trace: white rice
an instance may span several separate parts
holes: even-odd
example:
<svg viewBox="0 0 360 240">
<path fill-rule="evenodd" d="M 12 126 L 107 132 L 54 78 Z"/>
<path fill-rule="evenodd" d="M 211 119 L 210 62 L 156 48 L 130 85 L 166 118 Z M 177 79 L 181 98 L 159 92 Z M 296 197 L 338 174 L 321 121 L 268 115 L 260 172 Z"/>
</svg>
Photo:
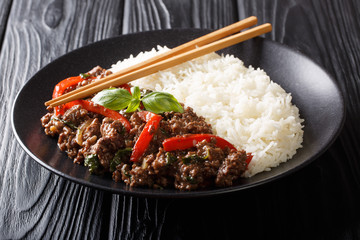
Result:
<svg viewBox="0 0 360 240">
<path fill-rule="evenodd" d="M 244 175 L 246 177 L 250 177 L 262 171 L 267 171 L 292 158 L 298 148 L 302 147 L 303 135 L 302 125 L 303 121 L 300 117 L 298 108 L 291 103 L 292 98 L 290 93 L 286 93 L 279 85 L 273 82 L 263 70 L 245 67 L 241 60 L 231 55 L 222 56 L 212 53 L 196 59 L 132 82 L 132 84 L 144 88 L 171 93 L 181 102 L 188 106 L 192 107 L 197 114 L 205 117 L 206 121 L 212 125 L 214 133 L 226 139 L 238 148 L 252 153 L 254 157 Z M 115 64 L 110 70 L 114 72 L 142 61 L 164 51 L 168 51 L 168 48 L 159 46 L 155 49 L 138 54 Z"/>
</svg>

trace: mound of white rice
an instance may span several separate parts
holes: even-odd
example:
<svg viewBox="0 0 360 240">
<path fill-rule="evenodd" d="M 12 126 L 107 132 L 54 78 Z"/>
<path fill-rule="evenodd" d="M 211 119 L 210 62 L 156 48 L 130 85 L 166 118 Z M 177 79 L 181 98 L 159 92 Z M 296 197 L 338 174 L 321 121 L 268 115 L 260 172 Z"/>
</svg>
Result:
<svg viewBox="0 0 360 240">
<path fill-rule="evenodd" d="M 241 60 L 231 55 L 221 56 L 215 53 L 207 55 L 141 79 L 131 82 L 135 85 L 156 91 L 163 91 L 173 94 L 178 100 L 188 106 L 192 107 L 197 114 L 205 117 L 206 121 L 212 125 L 214 133 L 224 138 L 233 144 L 239 149 L 243 149 L 253 154 L 253 158 L 244 176 L 249 177 L 263 171 L 268 171 L 291 158 L 302 145 L 303 138 L 302 121 L 299 116 L 299 109 L 291 103 L 291 94 L 287 93 L 277 84 L 271 81 L 269 77 L 262 69 L 246 68 Z M 114 64 L 110 70 L 114 72 L 147 59 L 163 51 L 168 51 L 167 47 L 158 47 L 148 52 L 144 52 Z"/>
</svg>

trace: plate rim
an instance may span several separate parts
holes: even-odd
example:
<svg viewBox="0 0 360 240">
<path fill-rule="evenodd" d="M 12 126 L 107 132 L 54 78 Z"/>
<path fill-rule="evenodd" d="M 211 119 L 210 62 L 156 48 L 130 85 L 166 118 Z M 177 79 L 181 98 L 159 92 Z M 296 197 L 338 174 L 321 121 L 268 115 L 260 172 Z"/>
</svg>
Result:
<svg viewBox="0 0 360 240">
<path fill-rule="evenodd" d="M 147 34 L 155 34 L 178 31 L 183 32 L 193 32 L 204 33 L 214 31 L 210 29 L 184 28 L 172 28 L 174 29 L 154 30 L 125 34 L 108 38 L 93 42 L 67 52 L 51 61 L 38 70 L 21 86 L 13 101 L 11 109 L 11 123 L 13 132 L 17 141 L 25 152 L 42 167 L 59 176 L 76 183 L 102 191 L 130 196 L 156 198 L 193 198 L 206 197 L 237 192 L 273 182 L 278 180 L 302 169 L 317 159 L 332 146 L 342 131 L 346 117 L 346 109 L 343 94 L 340 89 L 338 84 L 328 70 L 300 51 L 292 48 L 286 44 L 280 43 L 270 39 L 259 37 L 262 41 L 277 45 L 278 47 L 283 48 L 304 58 L 311 62 L 322 70 L 327 75 L 334 85 L 339 97 L 341 109 L 341 118 L 340 123 L 332 134 L 330 139 L 324 147 L 312 157 L 308 159 L 304 162 L 287 171 L 266 179 L 263 179 L 257 182 L 244 185 L 238 185 L 222 188 L 218 188 L 195 191 L 183 191 L 177 190 L 178 193 L 163 192 L 159 191 L 149 192 L 152 189 L 138 187 L 134 187 L 135 191 L 128 190 L 101 185 L 84 179 L 71 176 L 47 164 L 32 153 L 21 139 L 16 129 L 14 121 L 14 111 L 19 97 L 25 88 L 30 84 L 31 79 L 35 78 L 41 72 L 45 70 L 51 65 L 60 61 L 68 55 L 75 52 L 80 51 L 85 48 L 91 48 L 92 45 L 96 45 L 103 42 L 121 39 L 127 36 L 133 36 Z"/>
</svg>

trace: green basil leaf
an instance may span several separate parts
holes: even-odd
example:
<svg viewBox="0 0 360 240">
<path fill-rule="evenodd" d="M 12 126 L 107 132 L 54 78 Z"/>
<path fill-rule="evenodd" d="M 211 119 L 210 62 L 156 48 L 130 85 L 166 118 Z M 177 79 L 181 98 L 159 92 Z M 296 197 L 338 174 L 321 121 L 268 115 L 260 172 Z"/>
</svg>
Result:
<svg viewBox="0 0 360 240">
<path fill-rule="evenodd" d="M 167 152 L 166 155 L 166 165 L 170 165 L 177 161 L 177 157 L 169 152 Z"/>
<path fill-rule="evenodd" d="M 100 166 L 100 163 L 98 158 L 96 154 L 93 154 L 86 156 L 84 162 L 84 166 L 87 166 L 89 168 L 89 172 L 92 174 L 97 174 L 99 170 Z"/>
<path fill-rule="evenodd" d="M 140 100 L 141 95 L 140 88 L 137 86 L 135 86 L 131 88 L 132 98 L 135 98 Z"/>
<path fill-rule="evenodd" d="M 186 165 L 193 164 L 201 162 L 207 158 L 207 155 L 206 158 L 204 157 L 199 156 L 195 154 L 193 154 L 182 158 L 182 162 Z"/>
<path fill-rule="evenodd" d="M 127 107 L 126 113 L 134 112 L 135 111 L 139 108 L 140 104 L 140 99 L 133 98 L 130 102 L 128 106 Z"/>
<path fill-rule="evenodd" d="M 186 176 L 185 180 L 186 178 L 186 182 L 187 181 L 191 184 L 197 184 L 198 182 L 191 176 Z"/>
<path fill-rule="evenodd" d="M 116 170 L 116 166 L 120 164 L 123 160 L 123 157 L 127 155 L 131 154 L 131 153 L 133 149 L 131 148 L 126 148 L 122 149 L 119 149 L 116 153 L 110 164 L 110 171 L 113 172 Z"/>
<path fill-rule="evenodd" d="M 92 100 L 92 101 L 96 103 L 112 110 L 118 110 L 125 109 L 130 103 L 132 99 L 132 95 L 126 90 L 121 88 L 111 88 L 100 91 Z"/>
<path fill-rule="evenodd" d="M 74 130 L 77 130 L 78 129 L 76 125 L 69 121 L 67 121 L 57 117 L 52 117 L 52 119 L 62 122 L 69 127 Z"/>
<path fill-rule="evenodd" d="M 146 110 L 150 111 L 157 114 L 165 112 L 169 112 L 171 111 L 183 113 L 183 109 L 182 107 L 174 96 L 168 93 L 162 92 L 153 92 L 148 94 L 143 97 L 142 102 Z"/>
</svg>

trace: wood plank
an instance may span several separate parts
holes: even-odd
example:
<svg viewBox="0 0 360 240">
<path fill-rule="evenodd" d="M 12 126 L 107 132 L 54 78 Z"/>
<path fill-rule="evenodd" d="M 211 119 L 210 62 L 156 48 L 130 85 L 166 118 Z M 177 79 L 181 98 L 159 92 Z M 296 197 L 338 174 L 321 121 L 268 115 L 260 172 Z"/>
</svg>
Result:
<svg viewBox="0 0 360 240">
<path fill-rule="evenodd" d="M 25 1 L 15 0 L 12 4 L 10 15 L 4 28 L 4 40 L 0 54 L 0 69 L 2 73 L 0 88 L 0 120 L 3 124 L 0 130 L 0 164 L 3 168 L 0 174 L 0 239 L 14 238 L 47 239 L 72 238 L 90 239 L 103 237 L 136 239 L 141 238 L 183 239 L 192 238 L 230 239 L 234 236 L 250 237 L 259 239 L 278 238 L 292 239 L 295 233 L 298 238 L 321 236 L 323 238 L 359 238 L 359 219 L 356 215 L 359 211 L 359 149 L 356 145 L 359 141 L 359 115 L 359 46 L 360 2 L 355 0 L 338 1 L 334 0 L 318 1 L 312 0 L 276 1 L 245 0 L 231 1 L 203 1 L 141 0 L 120 2 L 114 1 L 101 2 L 88 0 L 84 1 L 36 0 Z M 146 199 L 107 194 L 72 183 L 50 173 L 32 161 L 17 144 L 11 131 L 9 111 L 16 93 L 27 80 L 43 66 L 55 58 L 73 49 L 88 43 L 122 33 L 129 33 L 148 30 L 170 28 L 217 28 L 251 15 L 259 16 L 259 22 L 271 22 L 274 26 L 274 31 L 266 37 L 286 44 L 306 54 L 325 67 L 333 76 L 346 96 L 348 117 L 343 134 L 331 149 L 321 158 L 305 169 L 274 183 L 221 198 L 186 200 L 166 200 Z M 6 19 L 0 9 L 0 23 L 4 23 Z M 12 1 L 1 1 L 0 7 L 7 5 Z M 300 26 L 296 29 L 291 27 L 295 23 Z"/>
<path fill-rule="evenodd" d="M 310 185 L 308 189 L 301 189 L 294 195 L 299 197 L 292 203 L 300 209 L 294 213 L 304 215 L 304 219 L 298 218 L 294 220 L 293 224 L 302 226 L 306 231 L 302 231 L 303 237 L 307 238 L 313 229 L 311 225 L 317 225 L 317 234 L 325 234 L 332 237 L 342 235 L 351 234 L 357 231 L 360 220 L 358 216 L 360 209 L 358 202 L 360 201 L 360 168 L 359 164 L 360 154 L 359 144 L 360 140 L 360 127 L 358 123 L 360 116 L 360 77 L 359 71 L 360 55 L 360 16 L 359 12 L 360 6 L 359 1 L 334 1 L 328 0 L 322 1 L 302 0 L 288 1 L 254 1 L 238 0 L 239 19 L 248 15 L 257 15 L 260 22 L 270 22 L 274 24 L 272 33 L 265 37 L 285 44 L 303 53 L 325 68 L 334 78 L 345 98 L 347 117 L 343 131 L 335 143 L 328 152 L 314 163 L 311 168 L 304 169 L 300 175 L 306 178 L 306 172 L 317 169 L 318 173 L 312 176 L 320 181 L 316 184 Z M 353 226 L 353 228 L 348 228 L 346 233 L 337 232 L 340 227 Z M 327 199 L 325 203 L 316 201 L 314 204 L 315 195 L 318 198 Z M 317 219 L 318 222 L 303 223 L 305 219 Z M 275 201 L 279 196 L 273 196 L 269 201 Z M 270 224 L 270 228 L 279 223 Z M 315 192 L 321 190 L 321 195 Z"/>
<path fill-rule="evenodd" d="M 210 28 L 214 29 L 231 24 L 237 20 L 235 3 L 231 1 L 214 0 L 208 1 L 190 1 L 154 0 L 152 1 L 140 0 L 135 1 L 127 0 L 124 5 L 123 34 L 152 30 L 175 28 Z M 182 227 L 184 223 L 174 221 L 168 213 L 168 208 L 175 212 L 175 219 L 177 214 L 181 214 L 182 209 L 177 201 L 167 200 L 147 199 L 113 195 L 110 223 L 110 231 L 109 238 L 114 239 L 139 239 L 146 238 L 156 239 L 160 238 L 165 239 L 174 238 L 174 236 L 182 236 L 183 234 L 170 228 Z M 170 226 L 165 223 L 169 221 L 172 223 Z M 175 211 L 174 209 L 179 208 L 181 211 Z"/>
<path fill-rule="evenodd" d="M 6 14 L 2 11 L 8 11 L 11 1 L 1 2 L 1 24 L 7 22 L 4 34 L 4 40 L 0 57 L 1 82 L 0 89 L 0 119 L 2 123 L 0 145 L 0 164 L 3 168 L 0 172 L 0 223 L 0 239 L 27 238 L 31 239 L 50 238 L 79 238 L 83 239 L 98 238 L 103 231 L 107 233 L 107 220 L 103 220 L 108 211 L 108 194 L 78 185 L 56 176 L 38 165 L 26 155 L 17 143 L 12 132 L 9 113 L 15 96 L 24 83 L 43 66 L 64 53 L 88 43 L 116 35 L 121 31 L 122 11 L 122 1 L 114 1 L 101 3 L 89 0 L 85 1 L 37 0 L 25 1 L 13 0 L 9 18 L 5 22 Z"/>
<path fill-rule="evenodd" d="M 11 0 L 4 0 L 0 2 L 0 46 L 2 45 L 4 34 L 6 27 L 8 18 L 10 13 L 12 2 Z"/>
<path fill-rule="evenodd" d="M 220 198 L 200 200 L 175 200 L 165 207 L 153 211 L 154 216 L 159 215 L 165 218 L 164 225 L 153 225 L 153 221 L 148 223 L 153 228 L 162 229 L 161 237 L 166 238 L 177 236 L 181 238 L 230 238 L 239 234 L 260 239 L 276 237 L 291 238 L 295 232 L 299 238 L 307 238 L 311 236 L 340 237 L 343 233 L 338 230 L 350 223 L 358 227 L 358 218 L 354 215 L 360 210 L 353 199 L 359 199 L 358 182 L 358 149 L 354 146 L 358 141 L 354 133 L 348 133 L 352 140 L 339 139 L 331 149 L 317 161 L 306 168 L 280 181 L 259 188 L 231 195 L 225 200 Z M 359 95 L 358 78 L 356 64 L 358 60 L 358 47 L 355 43 L 358 39 L 358 2 L 350 1 L 340 4 L 335 1 L 328 1 L 320 3 L 316 1 L 256 1 L 238 0 L 237 12 L 239 20 L 252 15 L 258 16 L 260 22 L 272 22 L 275 31 L 265 37 L 284 43 L 306 54 L 335 74 L 339 69 L 343 74 L 336 80 L 341 81 L 346 75 L 338 61 L 344 61 L 353 78 L 350 85 L 355 87 L 351 96 L 354 107 Z M 159 11 L 153 14 L 146 12 L 155 2 L 136 1 L 133 6 L 128 5 L 128 14 L 124 16 L 124 23 L 123 33 L 127 33 L 171 27 L 189 27 L 206 28 L 220 25 L 228 21 L 219 13 L 210 13 L 206 4 L 215 4 L 215 1 L 192 1 L 190 5 L 183 5 L 179 2 L 162 1 L 167 8 L 161 8 L 164 18 L 151 18 L 159 15 Z M 127 218 L 142 205 L 136 204 L 135 207 L 122 209 L 122 219 L 127 219 L 128 232 L 121 228 L 115 229 L 111 236 L 129 236 L 125 233 L 137 231 L 135 225 L 144 223 Z M 340 160 L 344 154 L 353 156 L 346 162 L 347 166 L 341 166 Z M 343 143 L 350 145 L 348 154 L 341 151 Z M 348 47 L 341 39 L 338 32 L 346 32 L 345 37 Z M 111 222 L 119 215 L 119 209 L 115 209 Z M 338 57 L 338 52 L 330 49 L 343 49 L 342 56 Z M 157 202 L 155 199 L 144 200 L 147 204 Z M 352 171 L 350 180 L 345 176 Z M 155 20 L 166 19 L 162 24 Z M 217 19 L 222 19 L 220 24 L 216 25 Z M 114 196 L 113 202 L 118 201 L 118 197 Z M 350 51 L 350 61 L 346 60 Z M 344 183 L 348 188 L 341 189 Z M 218 0 L 217 4 L 226 4 Z M 246 207 L 235 207 L 239 204 Z M 273 221 L 275 215 L 278 221 Z M 228 9 L 227 13 L 234 13 Z M 354 118 L 359 116 L 356 112 Z M 309 179 L 319 180 L 314 182 Z M 149 222 L 152 218 L 146 218 Z M 324 198 L 329 200 L 324 202 Z"/>
<path fill-rule="evenodd" d="M 124 6 L 123 34 L 152 30 L 175 28 L 195 28 L 216 29 L 237 21 L 236 6 L 234 1 L 220 0 L 216 0 L 202 1 L 198 0 L 190 1 L 156 0 L 151 1 L 141 0 L 131 1 L 127 0 Z"/>
</svg>

